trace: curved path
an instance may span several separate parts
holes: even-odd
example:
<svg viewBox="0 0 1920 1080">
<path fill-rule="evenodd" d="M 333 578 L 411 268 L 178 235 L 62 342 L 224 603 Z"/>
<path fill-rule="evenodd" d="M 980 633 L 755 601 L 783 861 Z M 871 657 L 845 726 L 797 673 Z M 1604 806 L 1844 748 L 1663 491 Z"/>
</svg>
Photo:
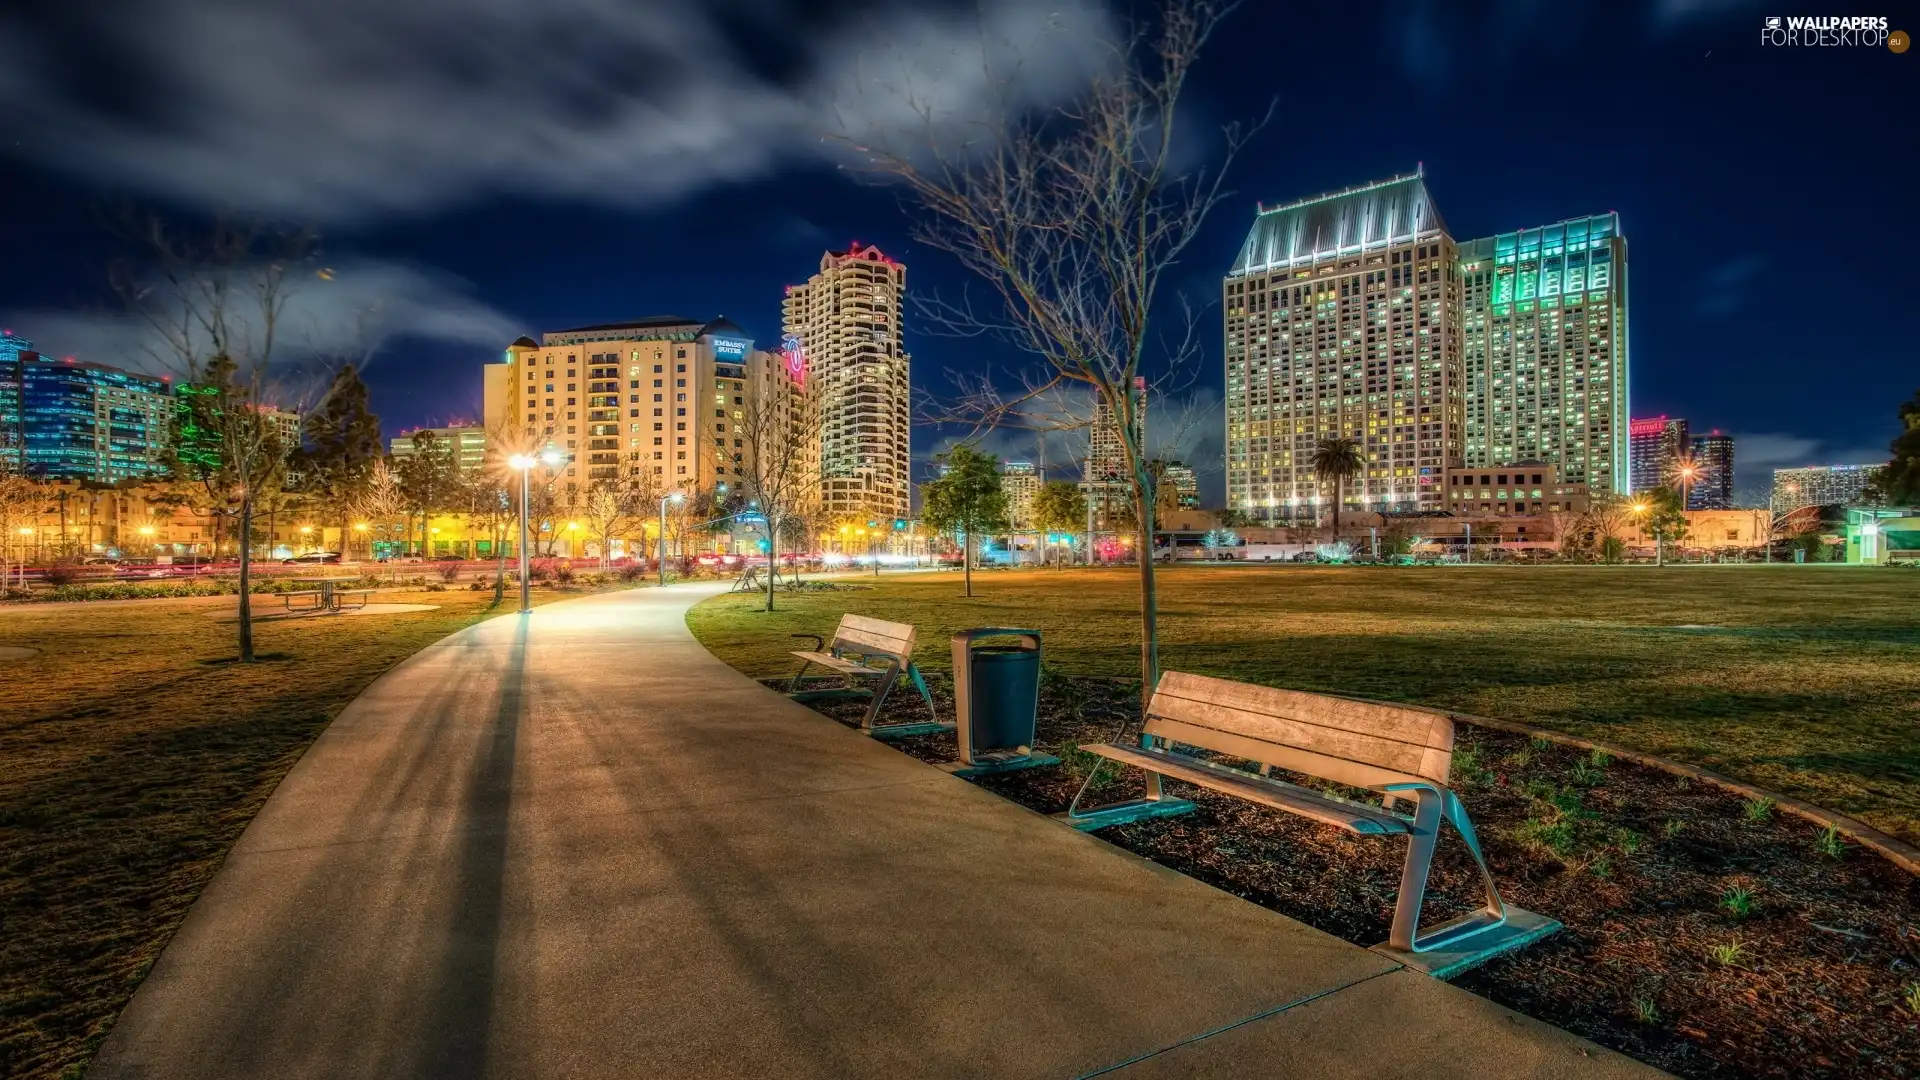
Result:
<svg viewBox="0 0 1920 1080">
<path fill-rule="evenodd" d="M 252 822 L 120 1019 L 89 1073 L 94 1078 L 988 1077 L 1163 1076 L 1470 1077 L 1651 1076 L 1653 1071 L 1036 815 L 817 715 L 725 667 L 692 640 L 683 615 L 711 586 L 598 595 L 486 622 L 425 649 L 370 686 L 317 740 Z"/>
</svg>

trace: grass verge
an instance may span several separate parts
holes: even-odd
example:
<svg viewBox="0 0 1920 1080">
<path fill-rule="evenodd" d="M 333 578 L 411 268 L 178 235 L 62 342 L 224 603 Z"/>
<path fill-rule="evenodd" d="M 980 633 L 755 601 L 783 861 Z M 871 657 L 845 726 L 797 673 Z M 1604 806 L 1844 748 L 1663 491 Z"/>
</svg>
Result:
<svg viewBox="0 0 1920 1080">
<path fill-rule="evenodd" d="M 1160 575 L 1163 667 L 1278 686 L 1402 701 L 1533 723 L 1704 766 L 1858 817 L 1892 835 L 1920 844 L 1920 620 L 1915 618 L 1916 575 L 1901 569 L 1809 566 L 1569 567 L 1299 567 L 1169 568 Z M 695 607 L 688 622 L 703 644 L 737 669 L 758 676 L 792 671 L 790 633 L 825 633 L 847 611 L 916 624 L 920 664 L 929 671 L 949 667 L 948 637 L 961 628 L 998 625 L 1038 628 L 1050 663 L 1069 673 L 1126 676 L 1137 674 L 1136 578 L 1131 570 L 985 572 L 975 576 L 976 598 L 964 598 L 956 574 L 912 574 L 880 579 L 864 591 L 782 595 L 774 615 L 757 611 L 758 597 L 720 596 Z"/>
</svg>

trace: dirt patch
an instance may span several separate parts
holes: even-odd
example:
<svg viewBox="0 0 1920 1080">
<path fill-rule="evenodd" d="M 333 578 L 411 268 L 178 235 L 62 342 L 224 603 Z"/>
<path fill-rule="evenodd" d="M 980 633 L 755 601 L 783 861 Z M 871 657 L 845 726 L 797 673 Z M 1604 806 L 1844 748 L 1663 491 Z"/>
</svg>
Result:
<svg viewBox="0 0 1920 1080">
<path fill-rule="evenodd" d="M 1832 833 L 1704 783 L 1524 736 L 1462 725 L 1452 780 L 1481 837 L 1507 902 L 1560 919 L 1564 932 L 1455 980 L 1457 985 L 1681 1076 L 1706 1080 L 1751 1076 L 1889 1080 L 1920 1076 L 1920 879 Z M 1198 804 L 1192 814 L 1103 830 L 1098 834 L 1119 846 L 1359 945 L 1387 938 L 1404 843 L 1364 839 L 1170 780 L 1170 791 Z M 1064 758 L 1063 766 L 979 778 L 980 785 L 1041 813 L 1064 811 L 1097 759 L 1072 747 L 1113 738 L 1137 715 L 1137 688 L 1127 682 L 1049 676 L 1044 680 L 1037 746 Z M 1423 920 L 1444 918 L 1476 903 L 1477 873 L 1455 837 L 1442 840 Z M 1082 807 L 1139 794 L 1140 774 L 1110 765 L 1100 772 Z M 952 735 L 897 740 L 898 748 L 931 763 L 956 759 Z M 916 695 L 890 699 L 882 720 L 910 720 L 925 716 Z M 865 703 L 843 700 L 815 704 L 826 715 L 857 725 Z M 951 715 L 950 687 L 939 677 L 933 687 L 943 715 Z"/>
</svg>

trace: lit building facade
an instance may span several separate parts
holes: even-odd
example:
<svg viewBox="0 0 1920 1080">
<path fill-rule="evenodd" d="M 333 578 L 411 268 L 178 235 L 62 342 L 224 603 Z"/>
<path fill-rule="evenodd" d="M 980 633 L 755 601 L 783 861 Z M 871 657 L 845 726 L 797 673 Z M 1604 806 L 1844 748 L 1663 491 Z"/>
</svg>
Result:
<svg viewBox="0 0 1920 1080">
<path fill-rule="evenodd" d="M 1179 461 L 1172 461 L 1165 464 L 1161 471 L 1161 482 L 1173 486 L 1177 508 L 1183 510 L 1199 509 L 1199 497 L 1197 475 L 1191 467 Z"/>
<path fill-rule="evenodd" d="M 576 495 L 599 483 L 649 473 L 660 490 L 706 491 L 738 482 L 746 450 L 736 429 L 748 389 L 778 357 L 758 349 L 740 328 L 724 318 L 710 322 L 667 316 L 547 333 L 540 342 L 522 336 L 484 371 L 484 429 L 501 435 L 482 444 L 493 454 L 551 446 L 570 455 L 567 463 L 542 471 L 558 490 Z"/>
<path fill-rule="evenodd" d="M 1469 468 L 1496 467 L 1525 461 L 1552 464 L 1567 482 L 1625 494 L 1630 487 L 1628 394 L 1627 249 L 1615 213 L 1577 218 L 1466 242 L 1458 249 L 1464 380 L 1464 464 Z"/>
<path fill-rule="evenodd" d="M 1673 474 L 1676 464 L 1691 447 L 1687 420 L 1663 417 L 1635 419 L 1630 422 L 1630 481 L 1633 492 L 1644 491 L 1667 484 Z"/>
<path fill-rule="evenodd" d="M 1449 469 L 1445 477 L 1446 509 L 1459 517 L 1495 517 L 1584 512 L 1588 508 L 1590 488 L 1585 484 L 1565 481 L 1553 464 L 1542 462 L 1521 462 L 1509 465 Z"/>
<path fill-rule="evenodd" d="M 487 444 L 485 429 L 478 425 L 454 425 L 442 427 L 422 428 L 407 432 L 390 440 L 389 447 L 390 456 L 396 461 L 412 456 L 415 451 L 414 437 L 425 432 L 452 449 L 454 464 L 462 474 L 470 476 L 478 475 L 486 466 Z"/>
<path fill-rule="evenodd" d="M 0 423 L 8 432 L 4 445 L 13 466 L 30 477 L 53 480 L 81 480 L 109 483 L 160 477 L 167 472 L 167 447 L 171 425 L 171 388 L 167 380 L 97 364 L 46 357 L 31 350 L 29 341 L 8 334 L 0 343 Z"/>
<path fill-rule="evenodd" d="M 1008 517 L 1012 528 L 1017 530 L 1034 528 L 1033 503 L 1044 482 L 1044 474 L 1030 462 L 1005 461 L 1000 468 L 1001 491 L 1006 496 Z"/>
<path fill-rule="evenodd" d="M 1687 486 L 1687 510 L 1728 510 L 1734 507 L 1733 485 L 1734 481 L 1734 439 L 1732 435 L 1713 430 L 1709 434 L 1694 436 L 1689 440 L 1689 454 L 1697 473 Z"/>
<path fill-rule="evenodd" d="M 1337 497 L 1348 510 L 1442 510 L 1444 471 L 1461 463 L 1464 445 L 1462 351 L 1456 247 L 1417 172 L 1260 211 L 1223 285 L 1227 503 L 1259 522 L 1318 518 L 1323 502 Z M 1315 444 L 1332 437 L 1354 438 L 1362 449 L 1364 468 L 1337 492 L 1324 492 L 1311 466 Z"/>
<path fill-rule="evenodd" d="M 1787 513 L 1803 507 L 1832 505 L 1859 506 L 1865 504 L 1864 491 L 1874 472 L 1884 466 L 1880 464 L 1815 466 L 1774 470 L 1772 482 L 1772 508 L 1777 513 Z"/>
<path fill-rule="evenodd" d="M 1129 476 L 1123 431 L 1113 403 L 1102 396 L 1097 400 L 1089 431 L 1088 454 L 1084 465 L 1085 479 L 1089 482 L 1110 482 L 1124 480 Z M 1144 453 L 1146 446 L 1147 387 L 1145 377 L 1135 377 L 1127 405 L 1131 409 L 1134 445 Z"/>
<path fill-rule="evenodd" d="M 817 458 L 820 470 L 819 501 L 824 514 L 833 519 L 903 519 L 911 517 L 911 401 L 910 358 L 903 345 L 901 324 L 906 268 L 874 247 L 854 243 L 848 249 L 824 253 L 817 272 L 804 284 L 788 287 L 783 303 L 783 334 L 805 357 L 807 379 L 818 406 Z"/>
</svg>

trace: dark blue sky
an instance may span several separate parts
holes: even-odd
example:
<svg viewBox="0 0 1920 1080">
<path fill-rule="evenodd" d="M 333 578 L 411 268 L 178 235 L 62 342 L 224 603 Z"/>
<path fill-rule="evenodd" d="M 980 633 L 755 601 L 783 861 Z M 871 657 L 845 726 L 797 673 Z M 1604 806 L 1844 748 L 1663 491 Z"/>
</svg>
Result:
<svg viewBox="0 0 1920 1080">
<path fill-rule="evenodd" d="M 605 5 L 477 0 L 473 23 L 456 28 L 405 20 L 406 0 L 347 0 L 319 16 L 257 26 L 226 21 L 212 0 L 163 0 L 83 18 L 56 4 L 6 17 L 0 104 L 8 107 L 0 218 L 11 257 L 0 264 L 0 310 L 12 328 L 57 353 L 105 349 L 84 324 L 106 313 L 100 209 L 135 199 L 191 208 L 250 203 L 324 227 L 331 257 L 376 289 L 403 293 L 405 317 L 368 375 L 389 430 L 478 413 L 480 366 L 514 333 L 658 313 L 730 317 L 767 343 L 778 337 L 781 288 L 808 276 L 824 247 L 873 242 L 907 263 L 913 290 L 954 290 L 962 281 L 944 257 L 907 242 L 907 217 L 890 192 L 849 183 L 808 146 L 822 93 L 846 103 L 844 74 L 872 60 L 872 26 L 904 27 L 914 49 L 937 49 L 967 26 L 974 5 L 791 3 L 769 0 L 643 5 L 614 25 L 594 26 Z M 1208 50 L 1188 100 L 1195 131 L 1278 108 L 1229 175 L 1234 194 L 1174 278 L 1197 301 L 1210 304 L 1260 201 L 1283 201 L 1412 169 L 1417 163 L 1457 239 L 1617 209 L 1630 245 L 1632 413 L 1677 415 L 1740 435 L 1741 486 L 1751 491 L 1771 465 L 1878 459 L 1895 428 L 1895 407 L 1920 385 L 1916 194 L 1920 194 L 1920 50 L 1763 47 L 1762 17 L 1831 12 L 1718 0 L 1291 4 L 1253 0 Z M 937 386 L 949 368 L 1022 363 L 989 347 L 919 333 L 906 324 L 918 385 Z M 1049 8 L 1098 19 L 1084 4 L 999 2 L 986 5 L 1013 38 Z M 1217 311 L 1210 312 L 1196 400 L 1215 408 L 1221 382 Z M 1218 497 L 1218 420 L 1190 454 Z M 1852 14 L 1887 15 L 1893 29 L 1920 30 L 1917 5 L 1877 3 Z M 380 73 L 404 62 L 408 34 L 417 34 L 430 75 Z M 631 48 L 672 47 L 671 64 L 627 65 Z M 206 76 L 193 56 L 219 47 L 226 75 Z M 1056 42 L 1054 63 L 1070 73 L 1076 52 Z"/>
</svg>

